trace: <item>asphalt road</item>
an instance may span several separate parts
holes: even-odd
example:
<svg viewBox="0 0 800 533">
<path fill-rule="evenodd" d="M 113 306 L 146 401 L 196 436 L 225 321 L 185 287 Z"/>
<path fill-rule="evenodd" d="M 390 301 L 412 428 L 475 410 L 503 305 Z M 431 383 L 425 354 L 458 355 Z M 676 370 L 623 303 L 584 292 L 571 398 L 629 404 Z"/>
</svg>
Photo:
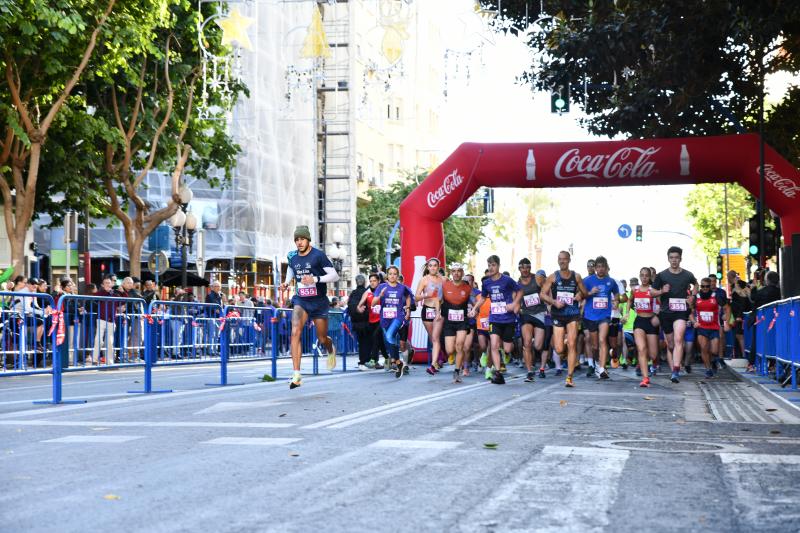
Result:
<svg viewBox="0 0 800 533">
<path fill-rule="evenodd" d="M 266 362 L 231 365 L 230 380 L 245 384 L 218 389 L 203 386 L 218 377 L 215 366 L 165 369 L 155 372 L 155 387 L 175 389 L 171 394 L 129 395 L 125 391 L 141 387 L 141 369 L 68 374 L 64 383 L 64 398 L 86 397 L 85 404 L 34 407 L 30 401 L 49 396 L 47 376 L 0 378 L 0 529 L 5 532 L 166 531 L 292 532 L 297 531 L 726 531 L 800 531 L 800 410 L 727 371 L 710 381 L 693 374 L 676 385 L 659 375 L 650 389 L 640 389 L 633 371 L 615 370 L 607 383 L 578 376 L 575 389 L 564 389 L 562 380 L 551 375 L 532 384 L 522 382 L 522 370 L 511 367 L 507 385 L 492 385 L 473 375 L 453 385 L 449 371 L 430 378 L 420 366 L 399 380 L 384 371 L 336 373 L 304 378 L 304 386 L 290 391 L 286 380 L 262 384 Z"/>
</svg>

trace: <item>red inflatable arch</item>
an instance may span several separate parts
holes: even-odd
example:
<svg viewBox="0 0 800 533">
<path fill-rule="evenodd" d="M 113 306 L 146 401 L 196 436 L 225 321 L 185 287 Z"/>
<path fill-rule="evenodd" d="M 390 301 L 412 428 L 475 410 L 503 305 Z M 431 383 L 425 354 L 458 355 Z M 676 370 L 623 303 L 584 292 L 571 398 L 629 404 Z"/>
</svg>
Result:
<svg viewBox="0 0 800 533">
<path fill-rule="evenodd" d="M 759 195 L 759 137 L 754 134 L 724 136 L 571 143 L 553 143 L 463 144 L 426 178 L 400 206 L 402 270 L 407 273 L 414 272 L 412 288 L 416 287 L 420 273 L 420 265 L 430 256 L 445 261 L 442 223 L 481 186 L 529 188 L 640 185 L 661 185 L 712 182 L 738 182 L 755 196 Z M 800 172 L 767 145 L 765 178 L 766 206 L 780 216 L 782 230 L 787 244 L 791 242 L 791 234 L 800 234 Z"/>
</svg>

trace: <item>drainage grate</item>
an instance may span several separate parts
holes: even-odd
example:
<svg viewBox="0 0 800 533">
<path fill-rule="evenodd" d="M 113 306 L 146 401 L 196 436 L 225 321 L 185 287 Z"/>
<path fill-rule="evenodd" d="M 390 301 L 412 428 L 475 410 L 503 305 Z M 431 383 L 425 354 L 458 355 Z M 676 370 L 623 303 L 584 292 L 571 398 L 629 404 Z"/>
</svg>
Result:
<svg viewBox="0 0 800 533">
<path fill-rule="evenodd" d="M 722 422 L 747 423 L 766 423 L 770 424 L 799 423 L 800 419 L 789 411 L 785 406 L 777 404 L 765 396 L 753 386 L 742 382 L 715 381 L 709 383 L 701 382 L 697 384 L 704 396 L 715 419 Z"/>
<path fill-rule="evenodd" d="M 735 453 L 747 450 L 744 448 L 731 445 L 699 441 L 674 440 L 668 439 L 638 439 L 634 440 L 614 440 L 598 441 L 592 442 L 593 445 L 601 447 L 621 450 L 651 452 L 697 453 L 701 454 L 706 453 L 715 453 L 726 452 Z"/>
</svg>

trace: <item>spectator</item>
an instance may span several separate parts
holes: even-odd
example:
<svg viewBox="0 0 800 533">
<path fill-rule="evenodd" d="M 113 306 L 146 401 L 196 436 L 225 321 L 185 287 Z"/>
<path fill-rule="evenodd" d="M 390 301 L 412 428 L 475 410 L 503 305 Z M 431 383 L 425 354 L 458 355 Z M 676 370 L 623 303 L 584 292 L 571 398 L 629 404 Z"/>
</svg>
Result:
<svg viewBox="0 0 800 533">
<path fill-rule="evenodd" d="M 65 366 L 69 366 L 69 354 L 74 351 L 75 338 L 77 333 L 76 326 L 78 323 L 79 303 L 75 300 L 64 301 L 62 305 L 62 318 L 65 330 L 65 338 L 61 345 L 56 345 L 56 349 L 59 354 L 66 363 Z M 74 283 L 70 278 L 62 279 L 59 284 L 59 290 L 54 298 L 57 309 L 60 298 L 66 295 L 74 295 L 77 291 Z"/>
<path fill-rule="evenodd" d="M 111 364 L 115 363 L 113 342 L 115 329 L 116 305 L 113 301 L 101 301 L 96 303 L 95 307 L 97 314 L 93 352 L 93 356 L 89 364 L 97 364 L 97 362 L 103 362 L 100 358 L 101 343 L 103 345 L 105 354 L 104 358 L 105 364 Z M 112 298 L 116 296 L 114 289 L 113 280 L 111 276 L 107 276 L 103 279 L 101 290 L 97 291 L 95 296 L 108 298 Z"/>
<path fill-rule="evenodd" d="M 734 277 L 730 296 L 731 308 L 731 314 L 733 321 L 733 329 L 736 341 L 735 346 L 739 353 L 739 357 L 745 357 L 744 334 L 744 313 L 752 311 L 752 303 L 750 300 L 750 289 L 744 281 Z M 731 281 L 730 276 L 727 280 Z"/>
<path fill-rule="evenodd" d="M 98 293 L 98 289 L 97 285 L 93 283 L 90 283 L 86 285 L 85 290 L 86 295 L 90 296 L 94 296 Z"/>
<path fill-rule="evenodd" d="M 369 312 L 365 309 L 363 312 L 358 310 L 358 305 L 366 289 L 366 280 L 363 274 L 358 274 L 355 279 L 356 287 L 351 293 L 347 302 L 347 307 L 351 321 L 352 329 L 357 338 L 359 353 L 359 359 L 358 368 L 363 371 L 368 369 L 367 364 L 369 361 L 372 348 L 372 334 L 369 329 Z"/>
<path fill-rule="evenodd" d="M 144 283 L 144 290 L 141 297 L 143 298 L 145 302 L 148 306 L 153 300 L 157 299 L 156 294 L 156 286 L 154 280 L 146 280 Z"/>
<path fill-rule="evenodd" d="M 125 309 L 128 320 L 128 354 L 129 360 L 134 360 L 141 359 L 143 347 L 142 339 L 144 335 L 143 330 L 143 316 L 146 312 L 141 302 L 133 302 L 126 304 Z M 127 277 L 123 279 L 122 286 L 123 290 L 129 298 L 142 299 L 142 295 L 137 288 L 137 283 L 135 278 Z"/>
<path fill-rule="evenodd" d="M 750 299 L 752 302 L 754 310 L 758 310 L 760 307 L 781 299 L 781 295 L 779 287 L 779 277 L 777 272 L 768 271 L 764 277 L 765 284 L 760 288 L 750 290 Z M 757 329 L 754 329 L 751 350 L 748 359 L 749 362 L 748 371 L 754 371 L 754 366 L 756 351 L 756 333 Z M 751 325 L 754 324 L 756 312 L 751 313 Z"/>
<path fill-rule="evenodd" d="M 223 308 L 227 303 L 227 299 L 224 294 L 221 293 L 221 282 L 218 280 L 214 280 L 211 284 L 209 293 L 206 297 L 206 303 L 216 304 Z"/>
</svg>

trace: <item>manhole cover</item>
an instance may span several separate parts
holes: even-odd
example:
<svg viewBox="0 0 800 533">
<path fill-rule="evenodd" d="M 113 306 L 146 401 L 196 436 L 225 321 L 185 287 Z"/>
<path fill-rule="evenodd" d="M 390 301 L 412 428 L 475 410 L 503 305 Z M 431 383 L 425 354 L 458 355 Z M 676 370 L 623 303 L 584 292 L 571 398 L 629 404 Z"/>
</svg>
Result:
<svg viewBox="0 0 800 533">
<path fill-rule="evenodd" d="M 732 452 L 739 452 L 746 451 L 742 448 L 721 444 L 698 441 L 666 440 L 652 439 L 638 439 L 636 440 L 612 440 L 593 442 L 592 444 L 599 447 L 633 451 L 658 452 L 662 452 L 667 451 L 677 453 L 709 453 Z"/>
</svg>

